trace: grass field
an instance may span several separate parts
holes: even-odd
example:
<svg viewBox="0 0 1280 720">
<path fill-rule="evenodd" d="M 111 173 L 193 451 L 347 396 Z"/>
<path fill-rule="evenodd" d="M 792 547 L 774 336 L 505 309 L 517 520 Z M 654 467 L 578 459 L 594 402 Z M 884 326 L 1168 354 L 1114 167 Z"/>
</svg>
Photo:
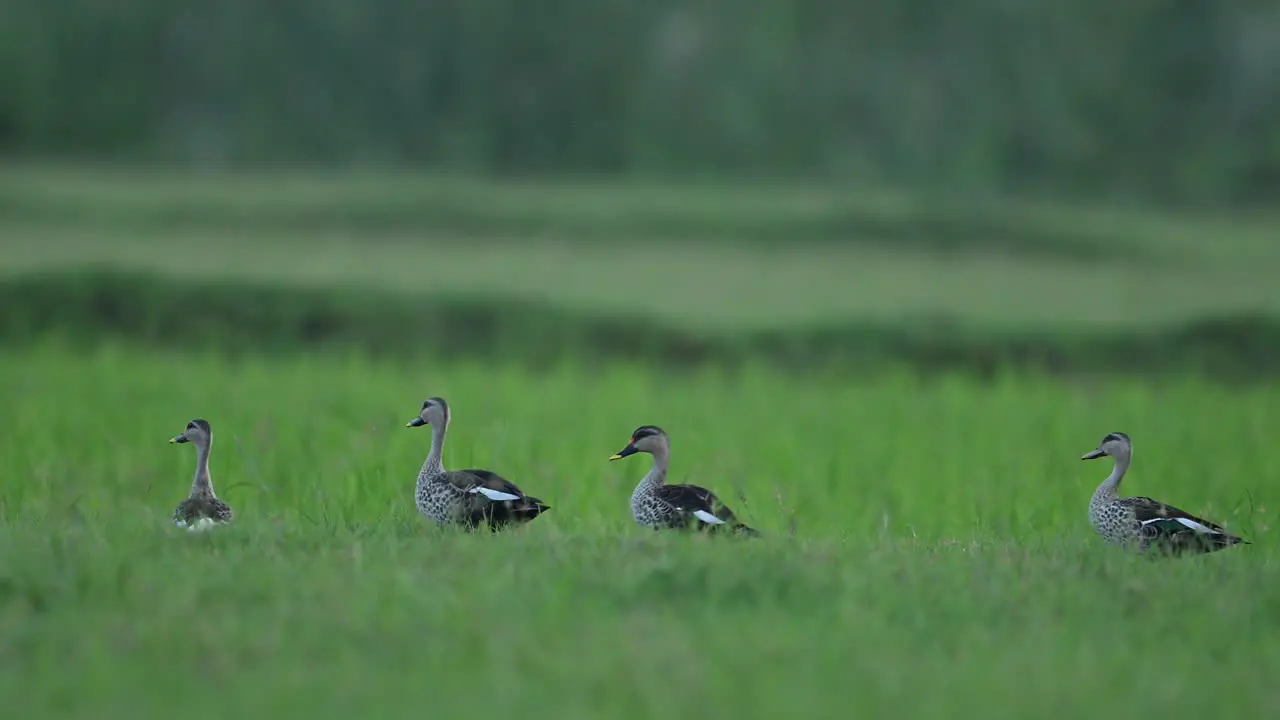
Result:
<svg viewBox="0 0 1280 720">
<path fill-rule="evenodd" d="M 1197 384 L 1072 386 L 1026 377 L 983 387 L 958 377 L 827 386 L 765 373 L 664 379 L 638 368 L 569 368 L 539 376 L 515 369 L 331 357 L 238 361 L 107 348 L 80 358 L 52 348 L 0 357 L 5 396 L 0 650 L 7 662 L 0 695 L 36 715 L 211 717 L 246 711 L 310 717 L 514 714 L 551 717 L 846 716 L 849 712 L 901 716 L 1076 717 L 1126 703 L 1160 716 L 1264 715 L 1280 705 L 1274 683 L 1277 577 L 1273 536 L 1276 389 L 1230 392 Z M 1108 431 L 1131 432 L 1138 456 L 1127 492 L 1149 493 L 1223 521 L 1255 543 L 1205 558 L 1155 564 L 1111 553 L 1089 534 L 1084 506 L 1107 466 L 1076 460 Z M 534 524 L 497 537 L 443 534 L 414 516 L 410 489 L 429 442 L 425 432 L 403 427 L 427 393 L 449 397 L 455 411 L 446 463 L 499 469 L 554 507 Z M 719 489 L 768 539 L 746 543 L 652 536 L 633 527 L 626 501 L 648 458 L 605 462 L 644 423 L 661 424 L 674 436 L 674 475 Z M 165 442 L 196 415 L 214 423 L 214 483 L 240 514 L 235 527 L 202 538 L 168 529 L 166 515 L 187 490 L 195 453 Z"/>
<path fill-rule="evenodd" d="M 1272 670 L 1280 661 L 1280 581 L 1274 535 L 1280 384 L 1266 380 L 1227 386 L 1208 377 L 1002 374 L 982 380 L 957 372 L 888 371 L 858 378 L 783 370 L 759 362 L 667 372 L 645 363 L 563 359 L 535 370 L 521 358 L 440 360 L 427 345 L 401 355 L 346 349 L 280 353 L 209 353 L 114 341 L 89 345 L 51 338 L 0 349 L 0 698 L 29 717 L 551 717 L 1086 717 L 1118 715 L 1265 717 L 1280 711 Z M 898 321 L 943 314 L 981 328 L 1143 327 L 1216 313 L 1280 310 L 1272 218 L 1193 219 L 1053 208 L 948 211 L 943 222 L 918 224 L 922 209 L 900 199 L 814 191 L 544 188 L 301 179 L 189 181 L 30 171 L 0 173 L 0 274 L 13 277 L 100 261 L 180 279 L 215 278 L 331 288 L 366 285 L 440 299 L 494 292 L 606 316 L 658 318 L 709 333 L 867 317 Z M 1212 555 L 1155 563 L 1106 548 L 1087 525 L 1086 504 L 1110 463 L 1077 459 L 1117 429 L 1133 436 L 1137 457 L 1122 492 L 1150 495 L 1219 522 L 1253 542 Z M 494 468 L 553 507 L 529 526 L 496 536 L 444 533 L 416 515 L 411 488 L 429 445 L 428 431 L 403 427 L 430 394 L 446 396 L 453 409 L 446 465 Z M 662 425 L 673 437 L 672 479 L 711 486 L 766 537 L 746 542 L 642 533 L 629 517 L 628 497 L 650 462 L 644 455 L 607 463 L 639 424 Z M 237 513 L 235 525 L 201 537 L 171 527 L 168 515 L 189 490 L 195 451 L 166 443 L 196 416 L 214 425 L 213 482 Z"/>
</svg>

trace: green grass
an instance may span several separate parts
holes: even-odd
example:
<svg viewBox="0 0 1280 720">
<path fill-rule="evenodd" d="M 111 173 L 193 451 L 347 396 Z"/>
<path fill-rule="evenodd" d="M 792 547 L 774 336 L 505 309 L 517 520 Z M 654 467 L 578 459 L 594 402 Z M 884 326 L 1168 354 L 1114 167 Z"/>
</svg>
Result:
<svg viewBox="0 0 1280 720">
<path fill-rule="evenodd" d="M 1164 717 L 1264 716 L 1277 710 L 1277 563 L 1271 524 L 1280 386 L 1237 391 L 1187 381 L 1074 383 L 1008 375 L 986 386 L 958 377 L 890 376 L 834 385 L 757 370 L 662 377 L 636 366 L 563 366 L 536 376 L 511 365 L 440 363 L 427 354 L 394 362 L 330 355 L 229 360 L 211 355 L 145 353 L 119 346 L 77 353 L 52 347 L 0 354 L 0 659 L 0 697 L 32 716 L 495 717 L 806 717 L 889 716 L 1080 717 L 1113 707 Z M 1255 543 L 1206 557 L 1154 563 L 1112 552 L 1093 537 L 1084 516 L 1088 497 L 1109 467 L 1076 459 L 1114 429 L 1130 432 L 1136 445 L 1135 470 L 1125 487 L 1223 522 Z M 497 536 L 442 533 L 415 516 L 410 489 L 429 442 L 424 431 L 402 427 L 429 393 L 444 395 L 454 407 L 447 464 L 495 468 L 554 507 L 528 527 Z M 648 459 L 605 462 L 644 423 L 660 424 L 673 435 L 673 477 L 714 487 L 768 537 L 752 543 L 662 536 L 635 529 L 626 502 Z M 195 453 L 165 442 L 197 415 L 214 424 L 214 483 L 239 514 L 236 525 L 201 538 L 168 528 L 168 513 L 187 490 Z"/>
<path fill-rule="evenodd" d="M 324 176 L 277 174 L 203 177 L 155 173 L 115 173 L 22 168 L 0 173 L 0 276 L 94 264 L 155 271 L 177 278 L 255 280 L 288 286 L 375 287 L 425 299 L 539 301 L 563 310 L 636 315 L 708 334 L 863 321 L 906 324 L 942 318 L 964 325 L 1009 331 L 1142 330 L 1213 316 L 1280 312 L 1280 289 L 1272 271 L 1280 262 L 1280 217 L 1189 217 L 1118 210 L 900 196 L 857 188 L 605 184 L 495 183 L 402 176 Z"/>
</svg>

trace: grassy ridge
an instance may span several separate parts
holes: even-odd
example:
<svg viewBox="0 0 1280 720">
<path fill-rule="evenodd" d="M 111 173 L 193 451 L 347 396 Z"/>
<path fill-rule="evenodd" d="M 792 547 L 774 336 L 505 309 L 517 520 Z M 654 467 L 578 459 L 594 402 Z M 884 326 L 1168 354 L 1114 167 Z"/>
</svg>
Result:
<svg viewBox="0 0 1280 720">
<path fill-rule="evenodd" d="M 358 347 L 378 355 L 427 353 L 436 360 L 460 357 L 520 360 L 536 368 L 567 360 L 622 360 L 653 363 L 670 368 L 713 366 L 728 368 L 759 361 L 794 370 L 856 375 L 903 367 L 926 373 L 953 370 L 986 376 L 1011 368 L 1067 373 L 1109 371 L 1140 373 L 1203 372 L 1220 379 L 1253 380 L 1272 377 L 1280 368 L 1272 361 L 1280 349 L 1280 321 L 1262 315 L 1209 319 L 1145 331 L 1044 329 L 1036 334 L 952 323 L 887 323 L 868 320 L 817 323 L 781 329 L 710 333 L 636 313 L 568 310 L 546 302 L 474 297 L 434 298 L 363 288 L 293 287 L 219 280 L 182 280 L 152 273 L 88 270 L 22 275 L 0 280 L 0 339 L 10 344 L 35 344 L 50 336 L 73 338 L 81 345 L 123 339 L 159 346 L 242 352 L 293 352 L 301 348 Z"/>
<path fill-rule="evenodd" d="M 415 173 L 236 172 L 231 174 L 12 165 L 0 170 L 0 216 L 10 222 L 116 230 L 324 233 L 337 230 L 376 235 L 409 231 L 477 237 L 550 237 L 602 240 L 629 238 L 859 244 L 896 250 L 962 252 L 976 250 L 1061 260 L 1152 260 L 1165 253 L 1190 253 L 1201 259 L 1233 254 L 1274 256 L 1274 231 L 1280 220 L 1274 213 L 1238 210 L 1223 215 L 1152 213 L 1133 208 L 1053 204 L 1008 198 L 973 197 L 964 193 L 908 194 L 862 185 L 688 181 L 665 182 L 569 180 L 499 181 Z"/>
<path fill-rule="evenodd" d="M 441 352 L 441 336 L 465 353 L 583 353 L 680 360 L 762 353 L 799 366 L 868 364 L 901 360 L 923 367 L 991 368 L 1004 362 L 1060 368 L 1204 368 L 1238 375 L 1267 372 L 1276 347 L 1272 317 L 1280 316 L 1280 289 L 1271 270 L 1280 264 L 1279 224 L 1275 217 L 1183 217 L 1107 209 L 970 202 L 963 198 L 908 197 L 850 188 L 564 183 L 497 183 L 412 176 L 311 176 L 293 173 L 222 176 L 22 168 L 0 171 L 0 275 L 6 302 L 0 317 L 10 338 L 51 331 L 94 335 L 109 327 L 129 338 L 192 337 L 194 317 L 212 328 L 206 342 L 327 339 L 409 346 L 428 337 Z"/>
<path fill-rule="evenodd" d="M 1074 384 L 1005 376 L 984 387 L 955 376 L 822 384 L 760 369 L 669 376 L 636 367 L 571 365 L 532 375 L 513 364 L 450 363 L 424 354 L 392 362 L 347 354 L 239 358 L 106 347 L 82 354 L 51 347 L 0 354 L 0 389 L 7 401 L 0 438 L 0 655 L 6 660 L 0 695 L 31 713 L 102 717 L 205 716 L 263 712 L 312 717 L 415 717 L 425 708 L 455 716 L 637 717 L 777 717 L 782 711 L 837 718 L 850 710 L 908 716 L 1071 717 L 1141 699 L 1143 710 L 1164 716 L 1264 715 L 1274 710 L 1276 566 L 1270 514 L 1278 498 L 1269 477 L 1279 405 L 1273 385 L 1237 392 L 1184 380 L 1156 387 L 1101 381 Z M 1111 430 L 1128 430 L 1137 444 L 1136 470 L 1125 486 L 1222 521 L 1255 544 L 1183 563 L 1150 563 L 1106 551 L 1083 520 L 1087 498 L 1108 467 L 1075 459 Z M 414 516 L 409 490 L 428 443 L 423 431 L 402 427 L 427 393 L 448 396 L 455 410 L 446 463 L 497 469 L 553 504 L 553 512 L 517 532 L 493 537 L 438 533 Z M 639 423 L 663 424 L 674 437 L 674 479 L 712 485 L 769 535 L 759 542 L 719 543 L 641 533 L 627 515 L 627 497 L 648 461 L 605 462 Z M 170 536 L 166 515 L 187 490 L 194 453 L 165 442 L 193 416 L 208 417 L 217 433 L 212 467 L 218 490 L 240 513 L 236 526 L 206 537 Z"/>
</svg>

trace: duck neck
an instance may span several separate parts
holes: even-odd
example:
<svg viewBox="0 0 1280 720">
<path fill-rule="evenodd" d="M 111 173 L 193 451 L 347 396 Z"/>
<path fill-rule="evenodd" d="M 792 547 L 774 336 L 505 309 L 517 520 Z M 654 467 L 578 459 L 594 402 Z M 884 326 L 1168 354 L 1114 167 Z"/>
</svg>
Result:
<svg viewBox="0 0 1280 720">
<path fill-rule="evenodd" d="M 644 477 L 638 487 L 636 492 L 652 492 L 665 483 L 670 461 L 670 449 L 665 446 L 660 446 L 652 452 L 653 462 L 651 469 Z"/>
<path fill-rule="evenodd" d="M 442 457 L 447 425 L 431 425 L 432 433 L 431 448 L 420 472 L 419 479 L 439 475 L 444 472 Z"/>
<path fill-rule="evenodd" d="M 209 467 L 212 437 L 205 441 L 196 442 L 197 450 L 197 468 L 194 476 L 191 497 L 215 498 Z"/>
<path fill-rule="evenodd" d="M 1116 498 L 1118 494 L 1118 488 L 1131 464 L 1131 453 L 1127 452 L 1114 455 L 1115 464 L 1111 473 L 1101 484 L 1095 493 L 1095 498 L 1108 500 Z"/>
</svg>

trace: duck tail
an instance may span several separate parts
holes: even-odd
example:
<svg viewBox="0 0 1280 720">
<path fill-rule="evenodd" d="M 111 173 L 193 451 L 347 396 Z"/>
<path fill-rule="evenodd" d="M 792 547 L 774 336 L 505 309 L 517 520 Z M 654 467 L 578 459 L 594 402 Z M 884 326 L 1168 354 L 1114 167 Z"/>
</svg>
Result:
<svg viewBox="0 0 1280 720">
<path fill-rule="evenodd" d="M 523 501 L 516 510 L 516 514 L 531 519 L 550 510 L 550 506 L 534 496 L 523 496 Z"/>
<path fill-rule="evenodd" d="M 1243 539 L 1243 538 L 1226 533 L 1222 533 L 1220 537 L 1215 538 L 1216 543 L 1225 547 L 1237 544 L 1251 544 L 1250 542 Z"/>
<path fill-rule="evenodd" d="M 1250 544 L 1249 542 L 1239 537 L 1223 532 L 1208 534 L 1200 534 L 1171 543 L 1165 551 L 1173 554 L 1196 553 L 1212 553 L 1239 544 Z"/>
</svg>

